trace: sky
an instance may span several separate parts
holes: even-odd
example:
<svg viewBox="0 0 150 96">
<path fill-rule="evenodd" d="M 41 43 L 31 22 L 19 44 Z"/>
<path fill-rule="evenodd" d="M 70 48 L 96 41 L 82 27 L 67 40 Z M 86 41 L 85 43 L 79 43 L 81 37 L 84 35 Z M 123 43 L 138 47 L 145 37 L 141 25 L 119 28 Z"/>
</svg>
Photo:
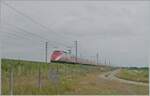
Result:
<svg viewBox="0 0 150 96">
<path fill-rule="evenodd" d="M 99 53 L 99 61 L 102 65 L 106 60 L 106 62 L 110 61 L 112 66 L 134 66 L 138 67 L 143 66 L 143 67 L 148 66 L 149 46 L 150 24 L 150 2 L 148 1 L 70 1 L 10 1 L 6 1 L 1 4 L 1 26 L 2 46 L 2 57 L 5 58 L 19 59 L 39 61 L 45 61 L 45 42 L 48 41 L 48 60 L 50 60 L 51 53 L 55 50 L 65 50 L 72 49 L 72 55 L 76 54 L 75 53 L 75 46 L 74 41 L 77 40 L 78 42 L 78 57 L 84 58 L 92 60 L 96 60 L 96 53 Z"/>
</svg>

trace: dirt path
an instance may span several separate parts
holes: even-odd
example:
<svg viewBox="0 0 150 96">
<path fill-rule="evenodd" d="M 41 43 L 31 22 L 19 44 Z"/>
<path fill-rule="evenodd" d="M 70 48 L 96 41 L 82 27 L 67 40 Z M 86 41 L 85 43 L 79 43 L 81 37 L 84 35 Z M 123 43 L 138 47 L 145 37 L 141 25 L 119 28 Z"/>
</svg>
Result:
<svg viewBox="0 0 150 96">
<path fill-rule="evenodd" d="M 120 69 L 117 69 L 117 70 L 105 73 L 100 75 L 101 78 L 103 78 L 111 80 L 116 80 L 123 83 L 133 84 L 138 85 L 148 86 L 149 84 L 148 83 L 140 82 L 133 81 L 122 79 L 119 78 L 114 75 L 120 71 Z"/>
<path fill-rule="evenodd" d="M 100 95 L 98 94 L 105 95 L 116 95 L 114 94 L 119 95 L 147 95 L 148 93 L 148 84 L 144 84 L 142 83 L 141 85 L 141 82 L 137 82 L 120 79 L 116 77 L 115 76 L 116 73 L 120 71 L 119 70 L 116 70 L 112 71 L 104 73 L 89 74 L 83 78 L 82 77 L 79 83 L 74 86 L 75 90 L 75 93 L 78 94 L 93 94 L 91 95 L 95 94 Z"/>
</svg>

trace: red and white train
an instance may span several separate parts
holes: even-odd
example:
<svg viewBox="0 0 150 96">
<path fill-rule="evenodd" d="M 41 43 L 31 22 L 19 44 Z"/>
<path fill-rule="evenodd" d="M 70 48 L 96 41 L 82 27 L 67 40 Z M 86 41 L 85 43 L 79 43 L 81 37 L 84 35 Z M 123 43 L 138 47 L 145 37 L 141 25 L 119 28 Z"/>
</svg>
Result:
<svg viewBox="0 0 150 96">
<path fill-rule="evenodd" d="M 86 64 L 95 64 L 95 62 L 85 59 L 80 58 L 75 58 L 77 57 L 70 55 L 68 52 L 57 50 L 53 52 L 51 56 L 51 62 L 60 62 L 69 63 L 73 63 Z M 77 59 L 77 61 L 75 60 Z"/>
</svg>

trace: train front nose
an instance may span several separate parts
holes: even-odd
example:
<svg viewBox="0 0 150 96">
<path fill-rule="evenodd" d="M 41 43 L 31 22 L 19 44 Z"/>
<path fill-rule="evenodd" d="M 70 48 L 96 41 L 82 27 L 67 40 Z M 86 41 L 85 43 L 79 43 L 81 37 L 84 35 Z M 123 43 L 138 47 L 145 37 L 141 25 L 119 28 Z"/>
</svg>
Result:
<svg viewBox="0 0 150 96">
<path fill-rule="evenodd" d="M 61 57 L 62 53 L 58 51 L 54 51 L 51 56 L 51 61 L 59 61 Z"/>
</svg>

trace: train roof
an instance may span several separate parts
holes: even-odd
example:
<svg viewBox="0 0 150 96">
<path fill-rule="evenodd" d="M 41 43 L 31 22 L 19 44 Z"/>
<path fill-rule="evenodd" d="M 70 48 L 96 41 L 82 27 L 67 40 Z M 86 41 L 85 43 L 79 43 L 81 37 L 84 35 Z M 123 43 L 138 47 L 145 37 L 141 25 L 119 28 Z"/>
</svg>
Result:
<svg viewBox="0 0 150 96">
<path fill-rule="evenodd" d="M 68 53 L 66 51 L 56 50 L 53 52 L 61 52 Z"/>
</svg>

